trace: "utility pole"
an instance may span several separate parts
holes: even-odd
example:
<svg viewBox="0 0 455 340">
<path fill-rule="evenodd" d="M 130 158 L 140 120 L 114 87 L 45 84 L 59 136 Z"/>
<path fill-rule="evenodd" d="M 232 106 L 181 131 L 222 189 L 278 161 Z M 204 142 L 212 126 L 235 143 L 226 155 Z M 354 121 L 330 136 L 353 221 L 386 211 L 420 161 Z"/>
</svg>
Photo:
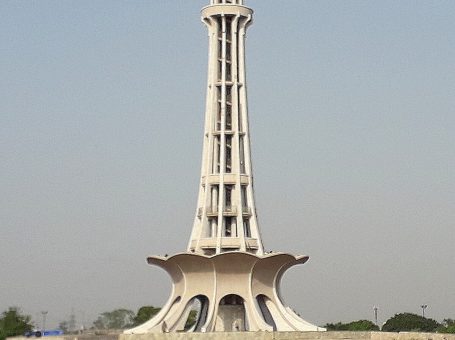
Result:
<svg viewBox="0 0 455 340">
<path fill-rule="evenodd" d="M 422 306 L 421 304 L 422 312 L 422 317 L 425 317 L 425 309 L 429 306 L 427 304 L 423 304 Z"/>
<path fill-rule="evenodd" d="M 69 316 L 68 328 L 69 332 L 73 333 L 74 332 L 76 331 L 76 319 L 74 309 L 74 307 L 72 307 L 70 317 Z"/>
<path fill-rule="evenodd" d="M 42 330 L 42 336 L 44 336 L 45 328 L 46 321 L 46 317 L 48 313 L 48 311 L 41 311 L 42 317 L 43 317 Z"/>
<path fill-rule="evenodd" d="M 378 327 L 378 307 L 376 306 L 373 307 L 374 315 L 375 323 Z"/>
</svg>

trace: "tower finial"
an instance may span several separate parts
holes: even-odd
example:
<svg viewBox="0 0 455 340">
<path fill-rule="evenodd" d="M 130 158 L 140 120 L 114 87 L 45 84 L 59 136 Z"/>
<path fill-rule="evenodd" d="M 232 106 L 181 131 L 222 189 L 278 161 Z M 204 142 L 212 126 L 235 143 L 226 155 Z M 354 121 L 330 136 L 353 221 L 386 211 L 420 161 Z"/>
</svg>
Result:
<svg viewBox="0 0 455 340">
<path fill-rule="evenodd" d="M 244 5 L 244 0 L 210 0 L 210 5 Z"/>
</svg>

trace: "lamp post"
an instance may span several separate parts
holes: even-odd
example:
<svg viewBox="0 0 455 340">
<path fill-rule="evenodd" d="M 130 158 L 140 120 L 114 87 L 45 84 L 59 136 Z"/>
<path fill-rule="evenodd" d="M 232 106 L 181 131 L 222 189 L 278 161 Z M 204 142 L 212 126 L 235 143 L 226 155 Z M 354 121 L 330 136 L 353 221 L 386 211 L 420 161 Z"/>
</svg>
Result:
<svg viewBox="0 0 455 340">
<path fill-rule="evenodd" d="M 44 336 L 45 329 L 46 319 L 46 318 L 48 311 L 41 311 L 42 317 L 43 315 L 42 331 L 42 336 Z"/>
<path fill-rule="evenodd" d="M 422 312 L 422 317 L 425 317 L 425 309 L 429 306 L 427 304 L 423 304 L 422 306 L 421 304 Z"/>
<path fill-rule="evenodd" d="M 375 322 L 375 324 L 378 325 L 378 307 L 376 306 L 373 307 Z"/>
</svg>

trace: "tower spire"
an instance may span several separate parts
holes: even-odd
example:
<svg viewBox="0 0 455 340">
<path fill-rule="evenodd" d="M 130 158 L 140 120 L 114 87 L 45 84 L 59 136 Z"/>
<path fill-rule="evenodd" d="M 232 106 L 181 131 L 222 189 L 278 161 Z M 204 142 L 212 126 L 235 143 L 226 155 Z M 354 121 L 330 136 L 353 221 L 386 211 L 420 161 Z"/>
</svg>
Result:
<svg viewBox="0 0 455 340">
<path fill-rule="evenodd" d="M 259 255 L 263 254 L 263 247 L 257 221 L 254 199 L 249 130 L 245 62 L 245 35 L 247 28 L 252 22 L 253 11 L 243 5 L 243 0 L 211 0 L 210 5 L 202 9 L 202 20 L 208 28 L 209 44 L 208 78 L 206 104 L 204 138 L 198 205 L 189 244 L 188 251 L 211 255 L 234 250 L 244 251 Z"/>
</svg>

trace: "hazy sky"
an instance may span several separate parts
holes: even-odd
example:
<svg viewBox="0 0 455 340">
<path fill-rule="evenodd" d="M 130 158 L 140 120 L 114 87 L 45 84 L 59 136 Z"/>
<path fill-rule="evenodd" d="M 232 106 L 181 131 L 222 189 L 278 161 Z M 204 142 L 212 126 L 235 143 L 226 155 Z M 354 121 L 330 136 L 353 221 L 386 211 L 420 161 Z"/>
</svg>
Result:
<svg viewBox="0 0 455 340">
<path fill-rule="evenodd" d="M 293 268 L 283 279 L 284 300 L 306 319 L 317 324 L 373 318 L 373 306 L 377 304 L 381 323 L 398 312 L 421 313 L 420 304 L 428 304 L 426 315 L 436 319 L 455 318 L 455 1 L 355 1 L 251 0 L 246 3 L 255 10 L 254 24 L 247 33 L 247 68 L 256 196 L 259 220 L 266 249 L 310 255 L 309 263 Z M 123 307 L 135 310 L 142 305 L 163 305 L 170 293 L 170 280 L 165 272 L 144 262 L 147 255 L 185 251 L 196 207 L 202 143 L 207 61 L 207 33 L 198 13 L 209 0 L 53 1 L 1 0 L 0 13 L 0 311 L 15 304 L 40 321 L 40 310 L 48 310 L 48 325 L 55 326 L 74 310 L 79 323 L 89 324 L 101 312 Z"/>
</svg>

